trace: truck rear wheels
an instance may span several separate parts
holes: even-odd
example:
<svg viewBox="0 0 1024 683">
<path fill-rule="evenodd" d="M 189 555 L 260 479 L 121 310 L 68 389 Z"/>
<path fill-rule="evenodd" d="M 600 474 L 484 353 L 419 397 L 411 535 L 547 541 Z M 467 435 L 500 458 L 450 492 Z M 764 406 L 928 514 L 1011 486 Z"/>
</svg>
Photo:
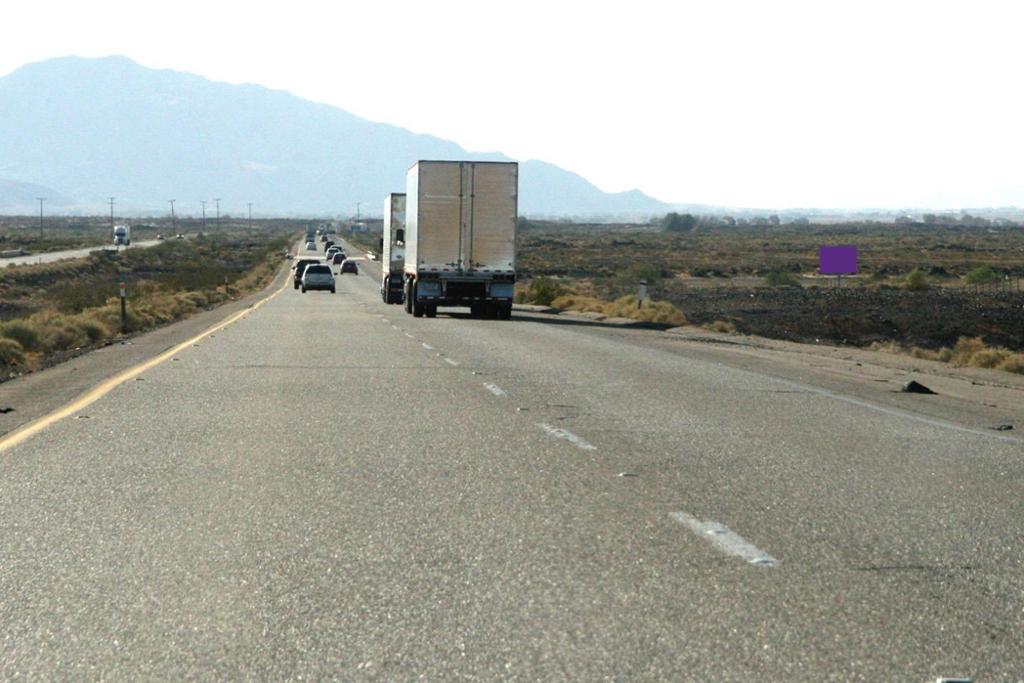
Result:
<svg viewBox="0 0 1024 683">
<path fill-rule="evenodd" d="M 417 297 L 417 285 L 414 279 L 408 279 L 406 287 L 406 301 L 405 303 L 406 311 L 411 313 L 415 317 L 419 318 L 423 317 L 427 306 L 418 302 Z"/>
</svg>

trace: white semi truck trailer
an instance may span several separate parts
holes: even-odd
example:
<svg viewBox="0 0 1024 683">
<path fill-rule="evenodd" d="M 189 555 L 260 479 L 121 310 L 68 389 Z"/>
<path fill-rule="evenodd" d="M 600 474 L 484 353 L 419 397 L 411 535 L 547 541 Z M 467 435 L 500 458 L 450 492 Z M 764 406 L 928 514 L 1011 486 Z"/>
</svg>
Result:
<svg viewBox="0 0 1024 683">
<path fill-rule="evenodd" d="M 118 224 L 113 227 L 113 244 L 116 246 L 129 246 L 131 241 L 130 238 L 130 225 Z"/>
<path fill-rule="evenodd" d="M 405 225 L 406 203 L 406 195 L 402 193 L 391 193 L 385 200 L 383 229 L 381 243 L 381 271 L 382 275 L 381 292 L 383 301 L 388 304 L 403 304 L 404 285 Z"/>
<path fill-rule="evenodd" d="M 507 320 L 511 317 L 515 278 L 515 237 L 518 196 L 518 163 L 510 162 L 418 161 L 407 172 L 404 277 L 404 310 L 417 317 L 435 317 L 438 306 L 468 306 L 474 317 L 494 317 Z"/>
</svg>

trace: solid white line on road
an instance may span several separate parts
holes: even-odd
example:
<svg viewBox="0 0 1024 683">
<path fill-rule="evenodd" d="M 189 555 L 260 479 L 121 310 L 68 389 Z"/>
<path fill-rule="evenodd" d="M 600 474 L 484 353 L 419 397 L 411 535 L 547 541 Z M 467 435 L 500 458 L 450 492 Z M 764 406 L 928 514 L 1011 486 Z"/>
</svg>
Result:
<svg viewBox="0 0 1024 683">
<path fill-rule="evenodd" d="M 406 336 L 411 339 L 414 338 L 414 335 L 410 334 L 411 333 L 406 332 L 405 335 Z"/>
<path fill-rule="evenodd" d="M 684 512 L 674 512 L 669 515 L 678 522 L 690 528 L 694 533 L 708 541 L 720 551 L 741 558 L 750 563 L 758 566 L 773 567 L 778 565 L 779 561 L 767 553 L 750 543 L 733 531 L 721 524 L 711 521 L 701 521 Z"/>
<path fill-rule="evenodd" d="M 556 427 L 547 423 L 538 423 L 536 425 L 552 436 L 568 441 L 577 447 L 584 450 L 597 450 L 596 447 L 577 435 L 569 431 L 562 428 Z"/>
<path fill-rule="evenodd" d="M 434 350 L 434 347 L 433 347 L 426 343 L 422 343 L 422 347 L 428 350 Z"/>
<path fill-rule="evenodd" d="M 507 396 L 506 392 L 502 389 L 496 385 L 492 383 L 483 383 L 483 386 L 496 396 L 501 397 Z"/>
<path fill-rule="evenodd" d="M 446 357 L 442 359 L 447 363 L 453 366 L 457 366 L 460 364 L 459 363 L 450 358 Z"/>
</svg>

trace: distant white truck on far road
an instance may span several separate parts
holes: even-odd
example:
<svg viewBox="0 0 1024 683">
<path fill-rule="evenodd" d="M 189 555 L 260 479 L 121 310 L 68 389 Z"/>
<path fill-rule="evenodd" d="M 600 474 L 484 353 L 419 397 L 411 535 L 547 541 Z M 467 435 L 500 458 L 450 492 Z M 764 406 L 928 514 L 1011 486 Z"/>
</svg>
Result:
<svg viewBox="0 0 1024 683">
<path fill-rule="evenodd" d="M 515 279 L 515 237 L 518 195 L 518 163 L 511 162 L 420 161 L 410 168 L 407 175 L 404 276 L 405 311 L 417 317 L 435 317 L 438 306 L 468 306 L 474 317 L 494 317 L 507 320 L 511 317 Z"/>
<path fill-rule="evenodd" d="M 403 304 L 404 278 L 405 231 L 406 196 L 404 193 L 392 193 L 385 199 L 383 231 L 380 245 L 381 255 L 381 271 L 382 275 L 381 292 L 383 301 L 388 304 Z"/>
<path fill-rule="evenodd" d="M 113 232 L 113 244 L 116 246 L 129 246 L 131 242 L 130 237 L 130 226 L 123 224 L 114 225 Z"/>
</svg>

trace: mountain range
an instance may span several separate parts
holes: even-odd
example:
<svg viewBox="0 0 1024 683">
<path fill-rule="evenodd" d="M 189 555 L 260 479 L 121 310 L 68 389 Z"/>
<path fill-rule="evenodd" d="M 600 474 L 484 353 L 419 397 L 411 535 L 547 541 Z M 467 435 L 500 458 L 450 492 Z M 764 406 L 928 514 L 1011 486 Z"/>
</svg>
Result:
<svg viewBox="0 0 1024 683">
<path fill-rule="evenodd" d="M 6 213 L 36 211 L 35 196 L 60 197 L 51 206 L 70 206 L 80 211 L 103 210 L 108 196 L 115 196 L 123 213 L 165 213 L 173 197 L 185 206 L 221 196 L 223 212 L 239 212 L 251 201 L 261 215 L 349 215 L 361 204 L 368 213 L 379 213 L 386 193 L 403 190 L 406 169 L 418 159 L 510 160 L 500 153 L 470 153 L 451 141 L 360 118 L 341 109 L 256 85 L 217 83 L 192 74 L 146 68 L 123 56 L 94 59 L 64 57 L 27 65 L 0 79 L 0 180 L 0 211 Z M 634 217 L 666 212 L 671 207 L 640 192 L 605 193 L 577 174 L 542 161 L 526 160 L 520 164 L 520 214 L 540 216 Z"/>
</svg>

